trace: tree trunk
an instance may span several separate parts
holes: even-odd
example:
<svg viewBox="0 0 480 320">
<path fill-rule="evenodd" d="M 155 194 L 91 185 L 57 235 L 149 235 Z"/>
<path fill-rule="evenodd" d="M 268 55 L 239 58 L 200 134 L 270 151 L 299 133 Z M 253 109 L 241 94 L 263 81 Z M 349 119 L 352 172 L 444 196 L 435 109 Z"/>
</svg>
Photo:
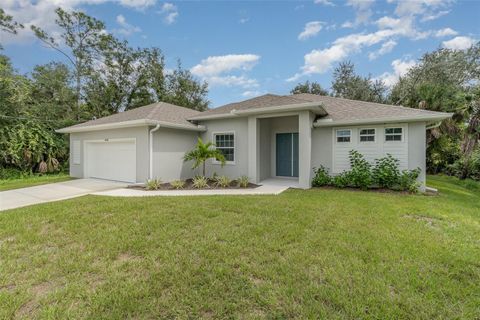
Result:
<svg viewBox="0 0 480 320">
<path fill-rule="evenodd" d="M 205 166 L 206 168 L 205 162 L 204 160 L 203 165 L 203 176 L 206 177 L 206 169 Z"/>
</svg>

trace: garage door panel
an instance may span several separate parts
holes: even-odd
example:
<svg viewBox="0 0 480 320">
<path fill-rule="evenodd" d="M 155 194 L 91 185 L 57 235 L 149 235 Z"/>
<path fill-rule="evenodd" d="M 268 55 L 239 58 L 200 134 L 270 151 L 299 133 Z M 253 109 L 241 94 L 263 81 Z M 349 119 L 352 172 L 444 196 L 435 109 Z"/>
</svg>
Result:
<svg viewBox="0 0 480 320">
<path fill-rule="evenodd" d="M 86 176 L 88 177 L 127 182 L 136 182 L 136 147 L 135 140 L 129 140 L 127 141 L 90 142 L 86 143 Z"/>
</svg>

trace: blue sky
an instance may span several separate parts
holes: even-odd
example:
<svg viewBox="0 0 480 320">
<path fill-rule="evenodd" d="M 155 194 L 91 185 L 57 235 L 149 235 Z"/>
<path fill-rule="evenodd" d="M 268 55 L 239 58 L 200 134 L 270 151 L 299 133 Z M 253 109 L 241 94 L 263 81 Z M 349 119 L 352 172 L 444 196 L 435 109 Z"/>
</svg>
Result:
<svg viewBox="0 0 480 320">
<path fill-rule="evenodd" d="M 66 10 L 82 10 L 106 23 L 108 31 L 128 40 L 133 46 L 161 48 L 166 57 L 167 68 L 174 68 L 177 59 L 198 78 L 210 82 L 209 97 L 212 107 L 266 93 L 287 94 L 295 84 L 306 80 L 317 81 L 326 88 L 330 87 L 333 68 L 341 61 L 350 60 L 355 63 L 358 73 L 382 79 L 391 86 L 422 54 L 440 47 L 463 49 L 480 39 L 480 1 L 448 1 L 441 0 L 391 1 L 352 0 L 343 2 L 330 0 L 298 1 L 212 1 L 164 2 L 157 0 L 24 0 L 20 1 L 4 0 L 1 6 L 10 14 L 27 26 L 31 24 L 39 25 L 52 33 L 56 32 L 53 9 L 60 3 Z M 29 72 L 34 65 L 62 59 L 57 53 L 42 47 L 27 29 L 14 38 L 2 33 L 0 39 L 6 53 L 20 72 Z"/>
</svg>

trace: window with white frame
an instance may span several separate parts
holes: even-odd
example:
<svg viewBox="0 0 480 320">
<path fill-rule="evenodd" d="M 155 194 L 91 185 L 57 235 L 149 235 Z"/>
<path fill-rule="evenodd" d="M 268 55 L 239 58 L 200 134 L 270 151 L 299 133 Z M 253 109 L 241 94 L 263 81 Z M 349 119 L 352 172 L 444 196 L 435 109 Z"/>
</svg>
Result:
<svg viewBox="0 0 480 320">
<path fill-rule="evenodd" d="M 369 129 L 360 129 L 359 132 L 360 142 L 375 142 L 375 129 L 371 128 L 367 128 Z"/>
<path fill-rule="evenodd" d="M 385 141 L 402 141 L 403 139 L 403 128 L 399 127 L 393 127 L 391 128 L 385 128 Z"/>
<path fill-rule="evenodd" d="M 336 141 L 339 143 L 346 143 L 351 141 L 351 130 L 349 129 L 338 129 L 340 130 L 336 130 Z"/>
<path fill-rule="evenodd" d="M 220 151 L 224 156 L 226 161 L 229 162 L 234 162 L 235 160 L 235 140 L 234 133 L 215 133 L 214 138 L 216 149 Z"/>
</svg>

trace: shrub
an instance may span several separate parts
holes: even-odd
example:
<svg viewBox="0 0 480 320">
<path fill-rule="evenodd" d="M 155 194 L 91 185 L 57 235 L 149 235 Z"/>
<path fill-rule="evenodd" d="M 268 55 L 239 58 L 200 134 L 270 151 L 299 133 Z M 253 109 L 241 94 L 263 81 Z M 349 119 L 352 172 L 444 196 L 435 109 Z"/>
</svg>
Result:
<svg viewBox="0 0 480 320">
<path fill-rule="evenodd" d="M 225 188 L 229 187 L 231 182 L 230 178 L 224 175 L 216 177 L 215 181 L 215 185 L 216 187 Z"/>
<path fill-rule="evenodd" d="M 27 171 L 21 170 L 17 168 L 9 167 L 5 168 L 0 166 L 0 180 L 19 179 L 25 178 L 31 176 L 32 172 L 31 171 Z"/>
<path fill-rule="evenodd" d="M 163 182 L 159 179 L 150 179 L 146 181 L 146 189 L 149 190 L 158 190 L 160 187 L 162 183 Z"/>
<path fill-rule="evenodd" d="M 412 193 L 417 193 L 419 189 L 419 183 L 417 180 L 422 169 L 418 168 L 417 169 L 411 170 L 403 170 L 399 176 L 398 181 L 398 185 L 400 189 L 404 191 L 408 191 Z"/>
<path fill-rule="evenodd" d="M 183 189 L 185 185 L 185 181 L 181 180 L 174 180 L 170 182 L 171 187 L 178 190 L 179 189 Z"/>
<path fill-rule="evenodd" d="M 193 180 L 192 184 L 193 188 L 201 189 L 203 188 L 207 188 L 208 186 L 208 180 L 206 177 L 202 176 L 197 176 L 193 178 Z"/>
<path fill-rule="evenodd" d="M 332 181 L 332 185 L 338 188 L 344 188 L 348 186 L 349 186 L 349 180 L 350 182 L 349 174 L 350 173 L 345 171 L 333 177 Z"/>
<path fill-rule="evenodd" d="M 372 171 L 373 179 L 373 183 L 382 188 L 391 188 L 398 184 L 398 181 L 400 173 L 398 168 L 399 164 L 399 160 L 394 158 L 391 154 L 387 154 L 387 156 L 375 160 L 375 165 Z"/>
<path fill-rule="evenodd" d="M 242 176 L 237 179 L 238 186 L 242 188 L 247 188 L 249 184 L 249 177 L 247 176 Z"/>
<path fill-rule="evenodd" d="M 361 153 L 355 150 L 350 150 L 349 155 L 351 169 L 346 176 L 348 179 L 348 185 L 365 190 L 369 188 L 372 183 L 372 179 L 371 166 Z"/>
<path fill-rule="evenodd" d="M 332 183 L 332 179 L 329 174 L 327 169 L 322 165 L 321 165 L 317 168 L 313 168 L 315 174 L 312 180 L 312 185 L 313 187 L 317 187 L 329 185 Z"/>
</svg>

